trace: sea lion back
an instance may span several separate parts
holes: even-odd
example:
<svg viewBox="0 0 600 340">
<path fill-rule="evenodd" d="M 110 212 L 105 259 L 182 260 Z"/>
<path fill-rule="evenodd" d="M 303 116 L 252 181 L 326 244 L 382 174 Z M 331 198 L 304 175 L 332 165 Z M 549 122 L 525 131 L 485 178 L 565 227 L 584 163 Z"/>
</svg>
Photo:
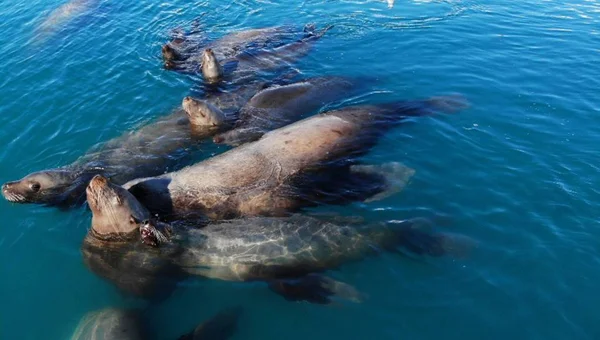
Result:
<svg viewBox="0 0 600 340">
<path fill-rule="evenodd" d="M 132 311 L 114 308 L 104 308 L 86 314 L 81 320 L 70 340 L 144 340 L 145 338 L 142 333 L 142 326 L 138 314 Z"/>
<path fill-rule="evenodd" d="M 359 254 L 367 243 L 359 242 L 361 235 L 353 228 L 330 223 L 311 217 L 299 215 L 288 217 L 256 217 L 226 221 L 209 225 L 203 228 L 189 231 L 187 249 L 181 258 L 183 267 L 188 268 L 208 267 L 201 275 L 226 279 L 247 280 L 285 276 L 304 275 L 319 269 L 336 265 L 343 259 Z"/>
</svg>

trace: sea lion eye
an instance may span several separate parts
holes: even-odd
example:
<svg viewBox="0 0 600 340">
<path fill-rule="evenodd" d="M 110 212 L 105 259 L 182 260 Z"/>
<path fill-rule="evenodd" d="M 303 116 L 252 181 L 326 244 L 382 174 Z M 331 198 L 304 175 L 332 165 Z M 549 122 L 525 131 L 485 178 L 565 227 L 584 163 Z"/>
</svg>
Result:
<svg viewBox="0 0 600 340">
<path fill-rule="evenodd" d="M 33 192 L 37 192 L 41 189 L 41 185 L 39 183 L 35 182 L 36 183 L 31 183 L 29 186 L 29 187 Z"/>
</svg>

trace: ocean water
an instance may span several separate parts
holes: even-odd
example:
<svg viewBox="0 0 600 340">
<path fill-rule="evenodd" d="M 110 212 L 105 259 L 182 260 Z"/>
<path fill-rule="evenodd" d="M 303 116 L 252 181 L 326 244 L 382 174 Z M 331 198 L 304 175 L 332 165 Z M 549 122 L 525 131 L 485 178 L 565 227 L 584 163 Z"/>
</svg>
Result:
<svg viewBox="0 0 600 340">
<path fill-rule="evenodd" d="M 382 220 L 441 214 L 448 216 L 439 228 L 473 237 L 478 245 L 467 259 L 424 259 L 387 254 L 346 265 L 329 275 L 352 285 L 369 297 L 363 303 L 328 306 L 287 302 L 261 285 L 199 280 L 185 281 L 170 299 L 150 311 L 150 327 L 160 338 L 173 339 L 225 307 L 240 303 L 245 309 L 235 339 L 440 339 L 599 339 L 598 317 L 600 270 L 600 228 L 596 207 L 600 200 L 597 147 L 600 142 L 600 3 L 592 0 L 543 1 L 397 0 L 391 9 L 384 0 L 226 1 L 92 1 L 82 16 L 57 25 L 55 32 L 37 40 L 34 32 L 52 10 L 64 3 L 60 0 L 0 1 L 0 182 L 15 180 L 33 171 L 69 164 L 93 146 L 171 112 L 195 83 L 191 78 L 161 69 L 160 48 L 174 27 L 186 27 L 197 17 L 213 38 L 240 29 L 285 24 L 336 25 L 296 67 L 305 77 L 324 74 L 377 76 L 377 89 L 360 100 L 414 99 L 449 93 L 462 93 L 472 105 L 458 114 L 418 118 L 386 134 L 366 158 L 373 163 L 399 161 L 417 170 L 412 182 L 401 193 L 381 201 L 318 209 Z M 120 294 L 112 285 L 91 273 L 82 262 L 80 244 L 90 225 L 91 214 L 86 207 L 68 211 L 32 205 L 16 205 L 0 199 L 0 339 L 68 339 L 85 312 L 108 306 L 135 306 L 142 302 Z M 200 159 L 222 151 L 207 145 Z"/>
</svg>

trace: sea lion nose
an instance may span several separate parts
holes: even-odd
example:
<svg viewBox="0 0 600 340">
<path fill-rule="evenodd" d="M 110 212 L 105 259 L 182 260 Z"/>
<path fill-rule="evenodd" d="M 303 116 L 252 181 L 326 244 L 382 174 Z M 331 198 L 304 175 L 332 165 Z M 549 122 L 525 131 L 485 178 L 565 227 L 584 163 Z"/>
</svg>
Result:
<svg viewBox="0 0 600 340">
<path fill-rule="evenodd" d="M 223 142 L 224 141 L 224 137 L 220 135 L 218 135 L 213 137 L 213 142 L 217 144 L 219 144 Z"/>
<path fill-rule="evenodd" d="M 96 185 L 101 185 L 106 183 L 107 181 L 107 180 L 104 176 L 97 174 L 92 179 L 90 183 L 92 184 L 92 183 Z"/>
</svg>

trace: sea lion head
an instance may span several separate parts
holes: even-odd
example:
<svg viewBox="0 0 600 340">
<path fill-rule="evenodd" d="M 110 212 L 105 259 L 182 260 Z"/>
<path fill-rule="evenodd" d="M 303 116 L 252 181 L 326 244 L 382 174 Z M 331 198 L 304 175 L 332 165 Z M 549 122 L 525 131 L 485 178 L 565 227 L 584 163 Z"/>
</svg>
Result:
<svg viewBox="0 0 600 340">
<path fill-rule="evenodd" d="M 211 83 L 216 82 L 223 76 L 223 71 L 221 65 L 217 59 L 212 49 L 208 48 L 209 49 L 205 49 L 202 55 L 202 60 L 201 69 L 203 76 L 207 82 Z"/>
<path fill-rule="evenodd" d="M 16 203 L 60 204 L 70 199 L 77 199 L 83 196 L 83 192 L 89 179 L 96 173 L 100 172 L 101 170 L 96 171 L 92 170 L 79 171 L 67 169 L 51 169 L 32 173 L 19 180 L 5 183 L 2 186 L 2 193 L 6 200 Z"/>
<path fill-rule="evenodd" d="M 193 127 L 198 127 L 202 126 L 209 127 L 214 127 L 222 125 L 225 121 L 225 115 L 220 109 L 208 102 L 191 98 L 193 97 L 186 96 L 182 102 L 182 107 L 189 117 L 190 123 Z"/>
<path fill-rule="evenodd" d="M 163 60 L 167 61 L 171 61 L 176 60 L 180 58 L 180 54 L 171 46 L 168 44 L 166 44 L 162 46 L 161 50 L 163 58 Z"/>
<path fill-rule="evenodd" d="M 114 184 L 104 177 L 100 175 L 96 175 L 92 179 L 86 189 L 87 201 L 93 215 L 92 220 L 92 229 L 96 236 L 106 239 L 112 239 L 116 238 L 129 239 L 137 237 L 137 231 L 141 224 L 150 219 L 150 213 L 132 194 L 122 187 Z"/>
</svg>

